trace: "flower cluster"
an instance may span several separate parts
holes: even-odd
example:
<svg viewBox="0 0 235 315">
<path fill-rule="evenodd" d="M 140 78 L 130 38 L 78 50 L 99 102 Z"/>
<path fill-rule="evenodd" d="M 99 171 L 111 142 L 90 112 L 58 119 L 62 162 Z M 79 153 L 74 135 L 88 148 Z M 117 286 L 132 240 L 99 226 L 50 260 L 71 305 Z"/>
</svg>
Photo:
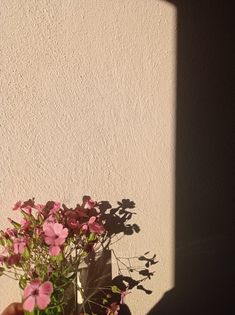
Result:
<svg viewBox="0 0 235 315">
<path fill-rule="evenodd" d="M 81 204 L 77 204 L 75 208 L 68 208 L 59 202 L 49 201 L 45 204 L 37 204 L 33 198 L 23 202 L 19 201 L 13 206 L 12 210 L 20 212 L 22 216 L 21 222 L 17 222 L 9 218 L 12 228 L 8 228 L 4 231 L 0 231 L 0 275 L 5 275 L 17 279 L 23 292 L 23 306 L 24 310 L 33 314 L 41 314 L 39 310 L 46 310 L 46 314 L 61 314 L 65 305 L 63 297 L 66 289 L 76 277 L 78 268 L 85 258 L 98 249 L 106 238 L 110 238 L 111 233 L 108 229 L 107 216 L 102 215 L 98 203 L 93 201 L 89 196 L 84 196 Z M 113 315 L 117 315 L 124 298 L 128 291 L 110 287 L 111 292 L 118 293 L 120 297 L 118 302 L 106 299 L 101 306 L 105 314 Z"/>
</svg>

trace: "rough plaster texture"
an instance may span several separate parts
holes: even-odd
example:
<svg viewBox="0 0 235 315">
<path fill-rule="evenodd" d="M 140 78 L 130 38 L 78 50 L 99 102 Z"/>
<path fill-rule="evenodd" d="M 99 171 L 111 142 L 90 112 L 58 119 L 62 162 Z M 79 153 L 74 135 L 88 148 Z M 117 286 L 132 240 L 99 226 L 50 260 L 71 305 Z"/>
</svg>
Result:
<svg viewBox="0 0 235 315">
<path fill-rule="evenodd" d="M 159 263 L 155 268 L 155 278 L 146 285 L 155 292 L 149 296 L 136 291 L 127 297 L 133 315 L 147 314 L 150 309 L 173 284 L 174 208 L 174 159 L 175 71 L 175 8 L 164 2 L 153 0 L 66 0 L 62 1 L 56 0 L 0 0 L 1 99 L 0 116 L 0 228 L 6 228 L 10 208 L 14 201 L 35 196 L 38 201 L 43 202 L 49 199 L 60 200 L 73 207 L 83 194 L 89 194 L 99 200 L 108 200 L 113 203 L 123 198 L 130 198 L 136 202 L 138 215 L 135 220 L 141 227 L 141 232 L 133 237 L 127 237 L 116 246 L 121 256 L 138 255 L 148 250 L 156 253 Z M 9 303 L 20 298 L 17 284 L 5 278 L 0 278 L 0 311 Z"/>
</svg>

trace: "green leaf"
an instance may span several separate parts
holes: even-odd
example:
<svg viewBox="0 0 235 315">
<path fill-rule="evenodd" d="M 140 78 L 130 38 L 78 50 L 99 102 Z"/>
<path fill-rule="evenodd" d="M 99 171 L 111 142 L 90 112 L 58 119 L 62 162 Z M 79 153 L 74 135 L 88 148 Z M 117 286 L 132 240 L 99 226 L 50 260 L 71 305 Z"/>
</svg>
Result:
<svg viewBox="0 0 235 315">
<path fill-rule="evenodd" d="M 51 256 L 51 260 L 57 262 L 61 262 L 63 260 L 63 256 L 61 252 L 56 256 Z"/>
<path fill-rule="evenodd" d="M 2 238 L 0 238 L 0 245 L 4 246 L 5 244 L 4 239 Z"/>
<path fill-rule="evenodd" d="M 39 213 L 38 218 L 39 224 L 42 225 L 44 221 L 44 219 L 42 215 L 40 214 Z"/>
<path fill-rule="evenodd" d="M 19 280 L 19 285 L 21 289 L 24 289 L 26 287 L 27 281 L 24 276 L 21 276 Z"/>
<path fill-rule="evenodd" d="M 26 220 L 31 221 L 33 216 L 27 213 L 23 210 L 21 210 L 22 215 L 23 215 Z"/>
<path fill-rule="evenodd" d="M 39 264 L 41 263 L 37 264 L 35 268 L 38 275 L 42 278 L 44 278 L 44 276 L 48 274 L 48 266 L 44 264 Z"/>
<path fill-rule="evenodd" d="M 111 286 L 111 289 L 113 293 L 121 293 L 121 291 L 118 287 L 114 285 L 115 286 Z"/>
<path fill-rule="evenodd" d="M 15 221 L 11 219 L 9 219 L 10 222 L 17 230 L 21 228 L 21 225 Z"/>
<path fill-rule="evenodd" d="M 95 233 L 90 233 L 90 235 L 88 237 L 88 242 L 92 242 L 92 241 L 96 240 L 97 237 Z"/>
<path fill-rule="evenodd" d="M 26 260 L 27 259 L 30 257 L 30 252 L 28 248 L 29 247 L 25 247 L 23 254 L 23 256 Z"/>
<path fill-rule="evenodd" d="M 6 239 L 6 243 L 10 248 L 13 244 L 13 241 L 10 239 Z"/>
</svg>

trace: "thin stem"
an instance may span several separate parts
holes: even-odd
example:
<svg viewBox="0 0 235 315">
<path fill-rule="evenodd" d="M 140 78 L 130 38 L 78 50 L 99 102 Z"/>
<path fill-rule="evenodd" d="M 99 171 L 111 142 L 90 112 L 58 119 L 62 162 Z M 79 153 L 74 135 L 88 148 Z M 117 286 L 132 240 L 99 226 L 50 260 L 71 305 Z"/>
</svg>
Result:
<svg viewBox="0 0 235 315">
<path fill-rule="evenodd" d="M 12 277 L 5 273 L 2 274 L 9 278 L 15 280 L 19 280 L 16 278 Z"/>
<path fill-rule="evenodd" d="M 109 308 L 101 304 L 95 302 L 91 300 L 86 300 L 89 302 L 96 305 L 101 306 L 99 307 L 104 308 L 108 309 Z"/>
</svg>

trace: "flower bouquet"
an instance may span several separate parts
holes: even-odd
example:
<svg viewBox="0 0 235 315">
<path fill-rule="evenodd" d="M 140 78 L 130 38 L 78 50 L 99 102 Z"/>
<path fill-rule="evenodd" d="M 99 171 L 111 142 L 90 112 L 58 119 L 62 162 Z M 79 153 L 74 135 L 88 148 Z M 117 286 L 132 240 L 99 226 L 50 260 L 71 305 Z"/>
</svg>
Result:
<svg viewBox="0 0 235 315">
<path fill-rule="evenodd" d="M 77 204 L 74 209 L 66 207 L 59 202 L 49 201 L 44 205 L 35 203 L 34 198 L 24 202 L 18 201 L 13 207 L 13 211 L 20 211 L 22 218 L 19 223 L 9 218 L 12 227 L 0 232 L 0 244 L 2 248 L 0 252 L 0 275 L 4 275 L 17 280 L 22 291 L 22 301 L 25 314 L 38 315 L 57 315 L 61 314 L 72 315 L 84 314 L 95 315 L 101 314 L 116 315 L 124 301 L 125 297 L 136 284 L 142 289 L 140 282 L 149 277 L 150 273 L 146 274 L 144 278 L 134 282 L 128 281 L 129 277 L 120 279 L 127 281 L 111 282 L 107 285 L 100 286 L 96 283 L 94 287 L 86 287 L 82 280 L 78 281 L 77 276 L 82 264 L 91 265 L 96 263 L 96 253 L 103 253 L 109 249 L 113 236 L 121 232 L 125 234 L 131 231 L 138 231 L 138 225 L 125 225 L 125 221 L 131 217 L 132 213 L 125 210 L 127 207 L 120 206 L 107 212 L 110 207 L 106 202 L 95 203 L 89 196 L 84 196 L 81 204 Z M 115 256 L 119 264 L 121 263 L 130 272 L 134 272 L 133 268 Z M 153 259 L 145 260 L 149 264 L 157 263 Z M 121 275 L 121 268 L 119 268 L 119 276 L 118 281 Z M 78 304 L 78 294 L 80 299 L 80 304 Z M 118 211 L 123 211 L 118 216 Z"/>
</svg>

